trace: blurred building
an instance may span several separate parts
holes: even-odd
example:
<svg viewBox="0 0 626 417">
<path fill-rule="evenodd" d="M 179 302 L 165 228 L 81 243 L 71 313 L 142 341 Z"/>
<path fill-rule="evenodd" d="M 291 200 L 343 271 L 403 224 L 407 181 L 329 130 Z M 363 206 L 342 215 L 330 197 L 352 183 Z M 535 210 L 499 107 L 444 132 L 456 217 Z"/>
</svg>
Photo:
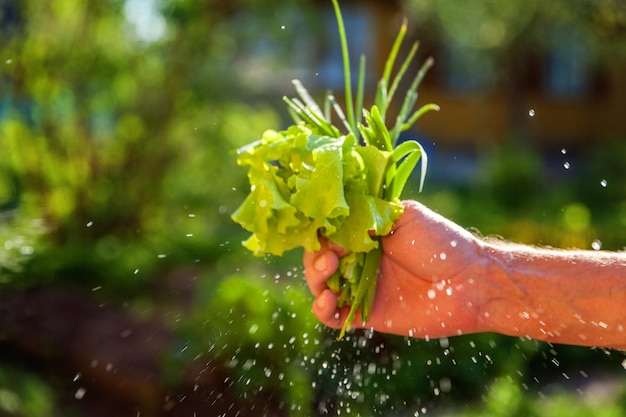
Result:
<svg viewBox="0 0 626 417">
<path fill-rule="evenodd" d="M 619 26 L 611 33 L 599 33 L 600 17 L 610 20 L 614 10 L 585 10 L 566 16 L 535 1 L 496 2 L 484 0 L 448 7 L 445 2 L 344 0 L 340 2 L 348 35 L 354 78 L 358 72 L 358 56 L 363 53 L 368 57 L 369 91 L 373 91 L 391 45 L 404 17 L 408 22 L 407 46 L 415 40 L 420 42 L 418 63 L 431 55 L 436 61 L 419 90 L 421 104 L 433 102 L 442 106 L 439 113 L 430 113 L 418 123 L 416 135 L 435 140 L 438 145 L 474 147 L 517 138 L 541 147 L 580 147 L 607 139 L 626 136 L 626 27 Z M 293 22 L 282 29 L 296 40 L 291 63 L 298 70 L 289 74 L 301 79 L 309 89 L 322 91 L 329 88 L 337 92 L 343 91 L 343 69 L 334 13 L 330 0 L 313 1 L 324 23 L 311 26 L 316 30 L 308 34 L 303 25 Z M 275 83 L 289 84 L 275 72 L 271 72 Z M 612 42 L 622 48 L 612 53 L 607 45 Z"/>
</svg>

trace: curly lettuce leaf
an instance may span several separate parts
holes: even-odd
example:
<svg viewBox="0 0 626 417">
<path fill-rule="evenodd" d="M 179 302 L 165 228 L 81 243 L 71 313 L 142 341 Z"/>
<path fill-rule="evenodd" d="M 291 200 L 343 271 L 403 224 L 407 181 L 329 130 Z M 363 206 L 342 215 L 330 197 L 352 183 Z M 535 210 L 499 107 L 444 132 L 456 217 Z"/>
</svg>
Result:
<svg viewBox="0 0 626 417">
<path fill-rule="evenodd" d="M 249 166 L 248 178 L 251 185 L 250 194 L 231 217 L 252 235 L 243 245 L 257 255 L 271 254 L 278 255 L 297 247 L 303 247 L 308 251 L 315 251 L 320 247 L 318 238 L 320 234 L 355 252 L 367 252 L 377 246 L 377 242 L 370 237 L 370 232 L 380 235 L 388 233 L 395 219 L 400 215 L 402 208 L 397 202 L 386 201 L 381 198 L 386 170 L 392 154 L 370 146 L 360 146 L 352 135 L 342 136 L 338 138 L 317 135 L 304 124 L 297 124 L 282 132 L 266 131 L 261 139 L 239 150 L 238 164 Z"/>
<path fill-rule="evenodd" d="M 367 252 L 378 247 L 378 242 L 371 237 L 371 233 L 377 236 L 384 236 L 390 232 L 394 221 L 399 217 L 403 210 L 402 205 L 398 202 L 391 202 L 373 196 L 346 191 L 346 199 L 350 207 L 354 208 L 348 216 L 337 226 L 337 231 L 324 235 L 330 239 L 350 251 L 357 252 Z"/>
</svg>

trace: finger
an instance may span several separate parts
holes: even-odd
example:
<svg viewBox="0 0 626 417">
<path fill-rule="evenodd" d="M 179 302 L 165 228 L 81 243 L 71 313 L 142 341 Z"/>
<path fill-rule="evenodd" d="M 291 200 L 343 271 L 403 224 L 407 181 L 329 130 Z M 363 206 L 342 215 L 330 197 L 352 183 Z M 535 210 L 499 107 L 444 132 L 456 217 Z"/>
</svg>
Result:
<svg viewBox="0 0 626 417">
<path fill-rule="evenodd" d="M 337 308 L 337 295 L 329 289 L 326 289 L 318 296 L 313 305 L 312 311 L 319 321 L 329 328 L 336 329 L 341 329 L 348 314 L 349 307 Z"/>
<path fill-rule="evenodd" d="M 326 290 L 322 291 L 316 299 L 313 304 L 312 310 L 314 314 L 321 322 L 330 327 L 336 327 L 338 321 L 336 317 L 337 303 L 337 295 L 327 288 Z"/>
<path fill-rule="evenodd" d="M 307 283 L 313 295 L 317 297 L 321 294 L 323 290 L 327 288 L 326 283 L 328 279 L 335 271 L 338 267 L 339 262 L 337 254 L 330 250 L 322 250 L 312 253 L 305 253 L 303 257 L 304 273 Z"/>
<path fill-rule="evenodd" d="M 350 308 L 348 305 L 341 308 L 337 308 L 337 294 L 328 289 L 326 289 L 318 296 L 313 305 L 312 311 L 321 323 L 330 328 L 338 330 L 342 328 L 346 319 L 348 316 Z M 351 327 L 352 329 L 370 327 L 369 325 L 360 321 L 360 311 L 358 311 Z"/>
<path fill-rule="evenodd" d="M 326 241 L 325 245 L 324 246 L 328 247 L 328 249 L 332 250 L 338 257 L 342 257 L 346 255 L 347 251 L 342 247 L 334 242 L 330 241 Z"/>
</svg>

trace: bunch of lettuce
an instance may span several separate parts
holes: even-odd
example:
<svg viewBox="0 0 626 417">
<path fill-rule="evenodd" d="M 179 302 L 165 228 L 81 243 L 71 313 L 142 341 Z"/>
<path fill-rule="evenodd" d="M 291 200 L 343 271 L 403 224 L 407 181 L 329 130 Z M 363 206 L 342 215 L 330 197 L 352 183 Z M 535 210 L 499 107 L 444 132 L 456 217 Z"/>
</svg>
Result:
<svg viewBox="0 0 626 417">
<path fill-rule="evenodd" d="M 388 58 L 383 74 L 377 86 L 374 105 L 369 110 L 363 109 L 365 70 L 365 57 L 361 57 L 356 97 L 352 96 L 348 49 L 342 17 L 337 1 L 333 0 L 342 48 L 344 65 L 346 112 L 339 106 L 332 95 L 327 95 L 321 109 L 299 81 L 293 81 L 299 97 L 285 99 L 294 119 L 294 124 L 283 131 L 267 130 L 260 139 L 238 150 L 237 164 L 249 167 L 250 194 L 231 217 L 252 235 L 242 244 L 256 255 L 280 255 L 299 246 L 310 252 L 320 249 L 319 236 L 324 237 L 342 246 L 349 254 L 340 260 L 338 271 L 328 282 L 329 288 L 338 293 L 340 306 L 349 305 L 350 311 L 339 336 L 343 337 L 360 309 L 362 321 L 367 323 L 372 306 L 381 254 L 380 237 L 389 233 L 395 220 L 401 215 L 403 208 L 400 201 L 402 191 L 417 164 L 421 160 L 420 190 L 426 174 L 426 155 L 418 142 L 411 140 L 399 142 L 400 134 L 408 129 L 428 110 L 438 110 L 438 106 L 430 103 L 413 111 L 417 98 L 417 88 L 433 60 L 427 60 L 413 78 L 393 123 L 389 128 L 385 122 L 393 98 L 417 50 L 417 43 L 413 46 L 392 79 L 391 73 L 406 31 L 406 24 L 402 25 Z M 338 121 L 339 127 L 333 124 L 332 111 Z"/>
</svg>

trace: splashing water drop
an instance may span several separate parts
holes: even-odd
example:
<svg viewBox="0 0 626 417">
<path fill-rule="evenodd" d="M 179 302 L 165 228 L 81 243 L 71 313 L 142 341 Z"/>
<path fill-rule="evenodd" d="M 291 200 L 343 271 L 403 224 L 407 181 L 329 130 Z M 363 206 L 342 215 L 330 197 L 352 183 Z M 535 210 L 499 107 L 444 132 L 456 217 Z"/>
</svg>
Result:
<svg viewBox="0 0 626 417">
<path fill-rule="evenodd" d="M 76 399 L 80 400 L 84 397 L 86 393 L 86 389 L 81 387 L 76 391 L 75 395 L 74 395 Z"/>
<path fill-rule="evenodd" d="M 440 386 L 440 390 L 443 392 L 450 392 L 452 389 L 452 383 L 450 379 L 451 378 L 444 377 L 442 378 L 441 379 L 439 384 Z"/>
</svg>

